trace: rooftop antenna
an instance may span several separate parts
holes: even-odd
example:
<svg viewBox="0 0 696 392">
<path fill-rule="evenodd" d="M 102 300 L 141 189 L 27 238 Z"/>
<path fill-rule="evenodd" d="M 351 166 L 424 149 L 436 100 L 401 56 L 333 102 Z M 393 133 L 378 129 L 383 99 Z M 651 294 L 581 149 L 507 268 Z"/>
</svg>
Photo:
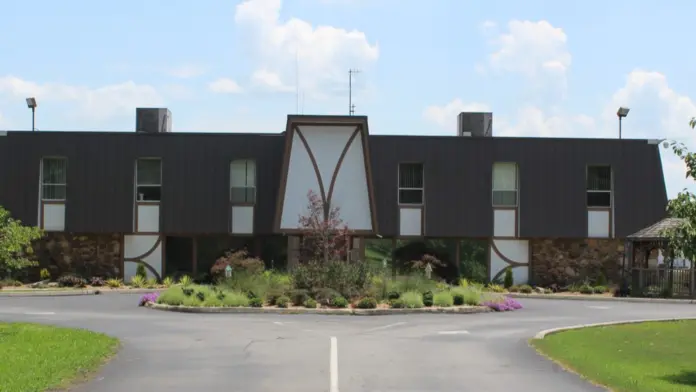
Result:
<svg viewBox="0 0 696 392">
<path fill-rule="evenodd" d="M 352 83 L 353 75 L 360 73 L 362 71 L 355 69 L 349 69 L 349 115 L 353 115 L 355 111 L 355 106 L 352 102 Z"/>
<path fill-rule="evenodd" d="M 295 62 L 296 71 L 296 113 L 300 113 L 299 105 L 300 107 L 300 99 L 299 94 L 300 96 L 299 79 L 299 51 L 297 47 L 296 48 L 296 64 Z"/>
</svg>

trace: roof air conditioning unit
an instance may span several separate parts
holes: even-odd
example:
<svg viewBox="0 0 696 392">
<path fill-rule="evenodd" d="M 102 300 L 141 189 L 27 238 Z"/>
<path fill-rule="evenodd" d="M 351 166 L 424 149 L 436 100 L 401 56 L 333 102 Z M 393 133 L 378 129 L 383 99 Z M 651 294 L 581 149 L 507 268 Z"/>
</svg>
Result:
<svg viewBox="0 0 696 392">
<path fill-rule="evenodd" d="M 171 112 L 166 108 L 136 108 L 136 133 L 167 133 L 171 132 Z"/>
</svg>

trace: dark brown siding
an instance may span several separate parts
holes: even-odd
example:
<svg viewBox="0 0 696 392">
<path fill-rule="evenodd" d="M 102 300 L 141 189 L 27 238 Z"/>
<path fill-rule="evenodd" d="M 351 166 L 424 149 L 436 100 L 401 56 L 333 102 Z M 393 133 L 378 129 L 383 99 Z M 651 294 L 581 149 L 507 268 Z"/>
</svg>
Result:
<svg viewBox="0 0 696 392">
<path fill-rule="evenodd" d="M 431 237 L 489 237 L 492 232 L 492 214 L 490 204 L 492 181 L 492 144 L 486 139 L 466 139 L 440 137 L 396 136 L 370 136 L 370 149 L 378 217 L 378 223 L 383 237 L 398 235 L 399 216 L 397 201 L 397 171 L 399 162 L 424 162 L 425 209 L 425 235 Z"/>
<path fill-rule="evenodd" d="M 621 238 L 663 218 L 667 199 L 658 149 L 643 140 L 507 138 L 469 138 L 398 136 L 371 136 L 370 143 L 379 225 L 383 236 L 398 235 L 397 170 L 398 162 L 423 162 L 425 169 L 425 235 L 432 237 L 491 237 L 493 232 L 491 197 L 492 183 L 492 166 L 494 162 L 515 162 L 519 165 L 520 185 L 520 238 L 583 238 L 587 236 L 586 177 L 586 165 L 604 164 L 613 166 L 615 178 L 615 215 L 616 235 Z"/>
<path fill-rule="evenodd" d="M 281 135 L 179 134 L 170 135 L 148 135 L 151 139 L 163 144 L 163 167 L 162 226 L 165 233 L 181 234 L 202 233 L 229 233 L 229 201 L 230 163 L 236 159 L 248 159 L 256 161 L 257 198 L 255 212 L 255 233 L 260 234 L 271 234 L 281 167 L 284 141 Z"/>
</svg>

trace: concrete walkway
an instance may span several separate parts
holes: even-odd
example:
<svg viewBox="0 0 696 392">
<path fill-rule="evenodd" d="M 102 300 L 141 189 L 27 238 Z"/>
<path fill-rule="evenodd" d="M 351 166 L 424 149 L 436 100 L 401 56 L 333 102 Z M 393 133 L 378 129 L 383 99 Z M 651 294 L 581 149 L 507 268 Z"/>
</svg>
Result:
<svg viewBox="0 0 696 392">
<path fill-rule="evenodd" d="M 139 295 L 116 295 L 111 296 L 0 298 L 0 321 L 25 321 L 86 328 L 107 333 L 120 338 L 124 346 L 119 355 L 90 382 L 75 390 L 87 392 L 213 391 L 356 392 L 439 392 L 532 390 L 536 392 L 601 391 L 535 354 L 526 341 L 541 330 L 569 325 L 646 318 L 696 317 L 696 307 L 675 304 L 545 300 L 521 299 L 525 309 L 516 312 L 467 315 L 410 315 L 363 317 L 306 315 L 185 314 L 158 311 L 136 307 Z"/>
</svg>

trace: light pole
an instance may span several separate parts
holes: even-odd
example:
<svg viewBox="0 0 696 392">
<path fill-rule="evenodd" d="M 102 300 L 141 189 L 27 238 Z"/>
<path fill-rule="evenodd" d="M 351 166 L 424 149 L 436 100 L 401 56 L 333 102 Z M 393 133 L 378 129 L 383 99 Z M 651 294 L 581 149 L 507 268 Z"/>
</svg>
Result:
<svg viewBox="0 0 696 392">
<path fill-rule="evenodd" d="M 625 107 L 620 107 L 617 112 L 617 115 L 619 119 L 619 139 L 623 138 L 622 137 L 622 119 L 626 117 L 627 117 L 628 113 L 629 113 L 630 109 Z"/>
<path fill-rule="evenodd" d="M 30 108 L 32 112 L 32 132 L 35 131 L 35 110 L 37 106 L 37 102 L 35 98 L 33 97 L 29 97 L 31 98 L 26 98 L 26 102 L 29 109 Z"/>
</svg>

